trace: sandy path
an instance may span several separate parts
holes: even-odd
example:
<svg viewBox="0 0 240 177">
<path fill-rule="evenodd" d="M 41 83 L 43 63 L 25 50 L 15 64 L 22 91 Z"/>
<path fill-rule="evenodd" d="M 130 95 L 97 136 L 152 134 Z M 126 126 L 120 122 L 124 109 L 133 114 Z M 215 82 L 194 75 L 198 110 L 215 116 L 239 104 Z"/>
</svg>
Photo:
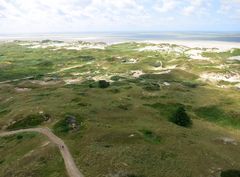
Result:
<svg viewBox="0 0 240 177">
<path fill-rule="evenodd" d="M 80 65 L 76 65 L 64 68 L 60 69 L 60 70 L 49 73 L 46 74 L 55 74 L 63 72 L 68 70 L 77 68 L 82 67 L 88 64 L 78 64 Z"/>
<path fill-rule="evenodd" d="M 9 80 L 8 80 L 0 82 L 0 84 L 5 84 L 9 83 L 14 82 L 25 80 L 33 79 L 35 77 L 33 76 L 29 76 L 27 77 L 17 79 Z"/>
<path fill-rule="evenodd" d="M 84 177 L 84 176 L 78 169 L 74 161 L 68 148 L 63 141 L 63 140 L 58 137 L 54 134 L 53 134 L 51 130 L 47 128 L 33 128 L 31 129 L 24 129 L 13 131 L 0 133 L 0 136 L 7 136 L 19 133 L 26 132 L 37 132 L 42 134 L 46 136 L 50 139 L 50 141 L 57 145 L 60 151 L 65 163 L 66 169 L 69 175 L 69 177 Z"/>
</svg>

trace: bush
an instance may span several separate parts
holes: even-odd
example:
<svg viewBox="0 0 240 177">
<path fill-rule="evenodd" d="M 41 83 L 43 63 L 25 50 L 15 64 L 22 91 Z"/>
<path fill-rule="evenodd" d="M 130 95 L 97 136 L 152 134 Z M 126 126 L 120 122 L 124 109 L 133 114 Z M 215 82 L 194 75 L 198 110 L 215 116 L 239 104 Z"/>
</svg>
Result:
<svg viewBox="0 0 240 177">
<path fill-rule="evenodd" d="M 171 116 L 170 121 L 180 126 L 186 127 L 190 127 L 192 124 L 192 122 L 190 118 L 187 114 L 185 109 L 183 107 L 179 107 L 172 117 Z"/>
<path fill-rule="evenodd" d="M 17 137 L 17 140 L 20 140 L 24 137 L 21 135 L 17 135 L 16 139 Z"/>
<path fill-rule="evenodd" d="M 140 130 L 140 131 L 143 135 L 145 140 L 151 143 L 155 144 L 159 144 L 161 141 L 161 137 L 160 137 L 153 132 L 149 130 L 147 130 L 143 129 L 145 130 Z"/>
<path fill-rule="evenodd" d="M 42 40 L 41 43 L 48 43 L 52 41 L 48 39 L 47 39 L 46 40 Z"/>
<path fill-rule="evenodd" d="M 238 170 L 228 170 L 221 172 L 221 177 L 240 177 L 240 171 Z"/>
<path fill-rule="evenodd" d="M 7 129 L 12 130 L 27 128 L 30 128 L 35 127 L 39 125 L 45 121 L 47 121 L 50 117 L 50 115 L 46 114 L 31 114 L 33 115 L 28 115 L 26 118 L 19 120 L 16 122 L 8 126 Z"/>
<path fill-rule="evenodd" d="M 162 66 L 161 62 L 158 61 L 158 62 L 153 63 L 152 66 L 158 68 L 156 67 L 161 67 Z"/>
<path fill-rule="evenodd" d="M 67 133 L 70 131 L 76 130 L 75 131 L 79 130 L 80 126 L 82 122 L 80 118 L 77 115 L 76 117 L 72 115 L 65 115 L 65 118 L 59 121 L 55 124 L 53 128 L 55 133 Z"/>
<path fill-rule="evenodd" d="M 37 64 L 38 66 L 45 67 L 50 67 L 54 65 L 52 61 L 44 60 L 46 61 L 42 61 Z"/>
<path fill-rule="evenodd" d="M 65 119 L 67 118 L 63 119 L 59 121 L 55 124 L 53 128 L 54 128 L 55 133 L 66 133 L 70 131 L 71 129 L 68 123 L 67 124 L 67 119 Z"/>
<path fill-rule="evenodd" d="M 148 91 L 159 91 L 160 89 L 160 85 L 157 83 L 149 83 L 145 84 L 145 86 L 143 88 Z"/>
<path fill-rule="evenodd" d="M 95 60 L 95 57 L 86 55 L 87 56 L 79 56 L 80 60 L 85 62 Z"/>
<path fill-rule="evenodd" d="M 110 83 L 104 80 L 99 80 L 98 84 L 99 88 L 108 88 L 110 85 Z"/>
<path fill-rule="evenodd" d="M 117 76 L 112 76 L 110 79 L 113 81 L 118 81 L 126 78 L 123 78 L 125 77 L 119 76 L 115 75 Z"/>
<path fill-rule="evenodd" d="M 0 164 L 3 164 L 5 161 L 6 160 L 0 160 Z"/>
<path fill-rule="evenodd" d="M 182 82 L 183 85 L 190 88 L 196 88 L 200 85 L 198 83 L 192 82 Z"/>
</svg>

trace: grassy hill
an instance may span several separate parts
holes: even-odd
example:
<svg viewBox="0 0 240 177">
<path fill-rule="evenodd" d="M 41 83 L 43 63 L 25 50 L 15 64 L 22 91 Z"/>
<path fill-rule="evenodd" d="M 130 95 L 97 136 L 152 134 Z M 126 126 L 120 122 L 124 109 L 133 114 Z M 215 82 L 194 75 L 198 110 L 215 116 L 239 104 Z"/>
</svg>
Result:
<svg viewBox="0 0 240 177">
<path fill-rule="evenodd" d="M 163 44 L 127 43 L 113 45 L 84 43 L 80 42 L 69 43 L 59 46 L 55 41 L 40 42 L 16 41 L 0 44 L 0 129 L 7 130 L 41 126 L 50 128 L 67 143 L 78 166 L 86 177 L 104 176 L 115 177 L 175 177 L 220 176 L 221 172 L 231 169 L 240 170 L 240 110 L 240 95 L 239 91 L 240 77 L 240 69 L 239 60 L 228 59 L 239 55 L 239 49 L 234 49 L 230 51 L 219 51 L 215 49 L 194 49 L 182 46 Z M 36 135 L 28 139 L 30 135 L 24 135 L 20 141 L 16 136 L 12 137 L 0 138 L 1 145 L 0 152 L 0 176 L 36 174 L 40 176 L 65 176 L 64 166 L 56 148 L 49 144 L 45 150 L 40 142 L 44 138 Z M 179 126 L 169 121 L 179 107 L 183 107 L 192 121 L 192 126 L 188 128 Z M 27 153 L 29 157 L 23 173 L 20 165 L 12 160 L 17 159 L 24 160 Z M 8 156 L 4 155 L 7 150 L 11 152 Z M 102 80 L 109 84 L 102 86 Z M 38 160 L 44 157 L 44 162 Z M 55 154 L 53 158 L 50 154 Z M 59 171 L 55 175 L 54 171 Z"/>
</svg>

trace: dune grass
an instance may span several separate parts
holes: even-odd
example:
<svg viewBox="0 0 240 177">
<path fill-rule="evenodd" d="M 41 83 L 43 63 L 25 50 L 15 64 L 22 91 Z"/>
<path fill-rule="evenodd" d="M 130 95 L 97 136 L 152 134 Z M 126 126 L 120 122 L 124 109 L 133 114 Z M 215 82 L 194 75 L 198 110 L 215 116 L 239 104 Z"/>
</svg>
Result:
<svg viewBox="0 0 240 177">
<path fill-rule="evenodd" d="M 0 85 L 0 128 L 15 129 L 42 126 L 49 127 L 64 140 L 69 147 L 78 166 L 86 176 L 92 177 L 99 176 L 105 176 L 168 177 L 187 177 L 219 175 L 219 170 L 240 169 L 239 145 L 225 144 L 215 140 L 222 137 L 229 137 L 239 141 L 239 117 L 240 97 L 239 92 L 232 83 L 228 83 L 229 88 L 225 89 L 220 88 L 215 84 L 200 80 L 200 73 L 205 72 L 227 72 L 215 67 L 222 63 L 227 64 L 229 70 L 237 71 L 238 67 L 224 61 L 232 54 L 211 53 L 214 62 L 189 60 L 184 54 L 178 55 L 174 53 L 150 51 L 140 52 L 136 50 L 149 44 L 126 43 L 109 46 L 104 50 L 93 49 L 75 50 L 60 49 L 52 52 L 51 48 L 44 49 L 38 48 L 32 49 L 25 46 L 20 46 L 18 42 L 0 44 L 0 81 L 11 79 L 17 79 L 27 76 L 35 76 L 31 79 L 23 80 Z M 31 138 L 25 135 L 12 136 L 12 140 L 0 139 L 0 176 L 18 175 L 27 176 L 64 176 L 62 160 L 56 148 L 49 145 L 45 148 L 41 144 L 44 139 L 38 135 Z M 168 120 L 181 105 L 185 108 L 192 121 L 192 125 L 189 129 L 176 125 Z M 75 132 L 65 117 L 69 114 L 75 116 L 80 128 Z M 131 71 L 142 71 L 143 75 L 134 78 Z M 40 113 L 52 115 L 47 121 L 42 119 Z M 127 63 L 122 61 L 132 59 L 137 59 L 137 63 Z M 155 64 L 160 61 L 164 64 L 162 68 Z M 104 88 L 99 87 L 100 79 L 104 84 Z M 25 157 L 31 150 L 35 150 L 32 155 Z M 67 80 L 78 80 L 68 85 Z M 29 88 L 18 92 L 16 88 Z M 170 72 L 160 73 L 169 69 Z M 20 159 L 21 165 L 15 159 Z M 234 55 L 239 53 L 234 51 Z"/>
</svg>

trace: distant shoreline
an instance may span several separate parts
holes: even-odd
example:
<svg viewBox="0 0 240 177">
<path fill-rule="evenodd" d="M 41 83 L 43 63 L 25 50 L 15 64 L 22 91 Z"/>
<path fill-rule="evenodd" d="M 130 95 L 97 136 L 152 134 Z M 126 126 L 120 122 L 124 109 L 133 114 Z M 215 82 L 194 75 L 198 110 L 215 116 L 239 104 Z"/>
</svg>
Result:
<svg viewBox="0 0 240 177">
<path fill-rule="evenodd" d="M 217 48 L 221 50 L 229 50 L 233 48 L 240 48 L 240 42 L 234 42 L 216 41 L 207 41 L 185 40 L 158 40 L 154 41 L 150 40 L 144 40 L 146 41 L 141 41 L 141 42 L 157 44 L 161 43 L 165 43 L 172 44 L 181 45 L 193 48 L 198 48 L 196 47 L 203 48 Z"/>
<path fill-rule="evenodd" d="M 92 32 L 86 33 L 88 32 L 82 33 L 67 33 L 31 34 L 0 34 L 0 41 L 24 40 L 35 41 L 50 39 L 51 40 L 58 40 L 67 42 L 76 41 L 98 42 L 104 42 L 108 44 L 120 43 L 125 42 L 132 42 L 151 41 L 155 43 L 160 41 L 167 42 L 175 42 L 175 40 L 178 44 L 180 40 L 181 43 L 189 43 L 189 41 L 195 41 L 199 43 L 219 43 L 225 42 L 234 43 L 234 47 L 238 43 L 240 46 L 240 32 L 230 32 L 226 33 L 218 32 L 139 32 L 134 32 Z"/>
<path fill-rule="evenodd" d="M 180 45 L 193 48 L 217 48 L 223 51 L 232 49 L 233 48 L 240 48 L 240 42 L 233 42 L 221 41 L 201 40 L 158 40 L 160 39 L 152 40 L 138 40 L 126 39 L 118 38 L 114 39 L 110 38 L 104 38 L 98 37 L 100 38 L 92 37 L 82 37 L 76 38 L 78 37 L 70 38 L 65 37 L 63 38 L 54 36 L 46 38 L 47 37 L 35 37 L 29 38 L 23 37 L 19 37 L 1 38 L 1 35 L 0 37 L 0 42 L 11 42 L 16 40 L 23 41 L 39 41 L 48 39 L 51 40 L 57 40 L 67 42 L 79 41 L 94 42 L 104 42 L 109 45 L 131 42 L 142 43 L 157 44 L 164 43 Z"/>
</svg>

